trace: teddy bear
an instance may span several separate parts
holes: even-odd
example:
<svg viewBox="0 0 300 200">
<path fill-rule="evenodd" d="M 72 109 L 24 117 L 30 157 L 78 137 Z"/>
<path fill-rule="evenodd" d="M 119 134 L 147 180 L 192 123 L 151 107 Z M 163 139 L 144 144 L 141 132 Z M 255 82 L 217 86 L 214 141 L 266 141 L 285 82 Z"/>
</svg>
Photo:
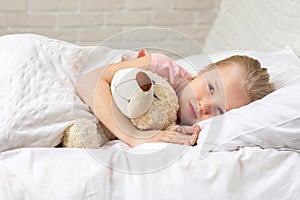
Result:
<svg viewBox="0 0 300 200">
<path fill-rule="evenodd" d="M 162 77 L 154 73 L 136 68 L 120 69 L 113 77 L 111 85 L 111 91 L 113 100 L 117 107 L 126 117 L 130 119 L 137 129 L 144 130 L 174 130 L 177 118 L 177 112 L 179 108 L 178 98 L 172 86 Z M 75 119 L 74 123 L 65 130 L 63 134 L 62 147 L 93 148 L 99 148 L 110 140 L 117 139 L 101 122 L 97 123 L 82 118 L 80 119 Z"/>
</svg>

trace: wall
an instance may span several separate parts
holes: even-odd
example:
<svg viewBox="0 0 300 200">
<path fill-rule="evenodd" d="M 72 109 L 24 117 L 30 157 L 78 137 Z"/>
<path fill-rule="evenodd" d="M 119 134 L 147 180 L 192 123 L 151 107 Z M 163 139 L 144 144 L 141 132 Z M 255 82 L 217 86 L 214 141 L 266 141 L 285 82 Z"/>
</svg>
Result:
<svg viewBox="0 0 300 200">
<path fill-rule="evenodd" d="M 15 33 L 35 33 L 58 39 L 59 39 L 82 45 L 95 45 L 112 35 L 137 27 L 154 26 L 170 28 L 181 32 L 191 37 L 201 44 L 203 44 L 216 14 L 219 0 L 123 0 L 0 0 L 0 35 Z"/>
<path fill-rule="evenodd" d="M 247 1 L 223 0 L 218 11 L 218 16 L 207 38 L 206 45 L 206 51 L 213 52 L 236 49 L 246 49 L 263 52 L 275 51 L 284 47 L 289 46 L 300 56 L 300 1 L 294 0 L 255 0 Z"/>
</svg>

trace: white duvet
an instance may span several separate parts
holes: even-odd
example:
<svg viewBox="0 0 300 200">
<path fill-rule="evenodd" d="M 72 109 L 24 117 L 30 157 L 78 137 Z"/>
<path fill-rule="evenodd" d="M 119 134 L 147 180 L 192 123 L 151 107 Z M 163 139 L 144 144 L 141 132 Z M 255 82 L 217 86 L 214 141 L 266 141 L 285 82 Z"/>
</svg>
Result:
<svg viewBox="0 0 300 200">
<path fill-rule="evenodd" d="M 107 65 L 112 62 L 123 51 L 102 47 L 81 47 L 65 42 L 31 34 L 17 34 L 15 35 L 0 36 L 0 92 L 1 96 L 0 101 L 0 120 L 1 124 L 0 129 L 0 151 L 23 147 L 44 147 L 55 146 L 60 143 L 63 131 L 73 122 L 74 118 L 85 118 L 95 122 L 98 120 L 91 113 L 87 105 L 82 102 L 74 90 L 74 86 L 80 73 L 84 73 L 95 68 Z"/>
<path fill-rule="evenodd" d="M 131 148 L 119 141 L 110 142 L 100 149 L 89 150 L 83 149 L 71 149 L 51 148 L 59 143 L 62 136 L 61 132 L 77 117 L 85 117 L 95 121 L 94 117 L 74 92 L 73 87 L 79 74 L 79 70 L 81 66 L 85 67 L 82 73 L 107 64 L 120 55 L 123 51 L 106 48 L 80 47 L 68 43 L 34 35 L 17 35 L 0 37 L 0 91 L 1 95 L 0 104 L 1 108 L 0 119 L 0 199 L 63 199 L 96 199 L 218 199 L 300 199 L 300 179 L 299 175 L 300 161 L 299 153 L 295 151 L 267 149 L 256 147 L 247 147 L 234 151 L 225 151 L 213 152 L 206 154 L 202 147 L 201 141 L 205 141 L 205 133 L 200 136 L 199 145 L 195 147 L 189 147 L 171 144 L 144 144 Z"/>
</svg>

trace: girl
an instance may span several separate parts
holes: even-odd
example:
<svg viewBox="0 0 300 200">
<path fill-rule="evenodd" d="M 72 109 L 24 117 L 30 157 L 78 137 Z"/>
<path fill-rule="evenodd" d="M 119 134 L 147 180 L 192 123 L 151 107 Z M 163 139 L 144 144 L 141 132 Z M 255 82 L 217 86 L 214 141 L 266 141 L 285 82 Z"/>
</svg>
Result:
<svg viewBox="0 0 300 200">
<path fill-rule="evenodd" d="M 193 77 L 170 58 L 162 54 L 148 54 L 143 50 L 139 52 L 137 59 L 127 59 L 123 58 L 121 62 L 108 65 L 90 72 L 80 78 L 76 86 L 77 92 L 84 102 L 88 105 L 99 120 L 102 123 L 119 139 L 131 146 L 135 146 L 147 142 L 169 142 L 190 145 L 194 145 L 200 132 L 200 127 L 194 124 L 200 121 L 215 116 L 220 115 L 232 109 L 241 107 L 255 100 L 260 99 L 274 90 L 273 86 L 269 81 L 269 75 L 266 69 L 261 67 L 260 63 L 256 60 L 246 56 L 233 56 L 213 64 L 210 64 Z M 179 99 L 179 108 L 178 117 L 181 122 L 176 131 L 171 131 L 153 130 L 145 131 L 137 130 L 130 121 L 117 109 L 112 100 L 112 96 L 110 90 L 110 84 L 114 75 L 118 70 L 131 67 L 136 67 L 154 72 L 166 78 L 175 90 Z"/>
</svg>

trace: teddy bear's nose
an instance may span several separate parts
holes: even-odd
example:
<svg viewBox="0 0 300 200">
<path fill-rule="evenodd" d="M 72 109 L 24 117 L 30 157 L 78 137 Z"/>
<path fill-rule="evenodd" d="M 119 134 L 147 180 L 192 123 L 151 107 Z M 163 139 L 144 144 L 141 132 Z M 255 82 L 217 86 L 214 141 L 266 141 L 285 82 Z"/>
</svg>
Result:
<svg viewBox="0 0 300 200">
<path fill-rule="evenodd" d="M 136 80 L 140 88 L 145 92 L 150 90 L 152 86 L 152 82 L 148 75 L 146 73 L 142 72 L 138 72 L 136 75 Z"/>
</svg>

